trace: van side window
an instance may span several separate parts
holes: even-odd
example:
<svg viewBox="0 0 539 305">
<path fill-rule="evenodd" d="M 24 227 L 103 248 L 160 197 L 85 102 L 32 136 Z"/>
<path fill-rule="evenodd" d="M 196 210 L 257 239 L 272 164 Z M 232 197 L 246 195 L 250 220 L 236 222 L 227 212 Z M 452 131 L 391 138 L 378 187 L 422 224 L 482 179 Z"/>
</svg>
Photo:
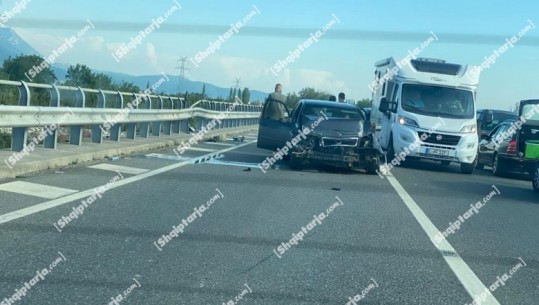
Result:
<svg viewBox="0 0 539 305">
<path fill-rule="evenodd" d="M 389 97 L 390 101 L 396 101 L 396 96 L 398 87 L 397 84 L 393 81 L 388 81 L 387 96 Z"/>
</svg>

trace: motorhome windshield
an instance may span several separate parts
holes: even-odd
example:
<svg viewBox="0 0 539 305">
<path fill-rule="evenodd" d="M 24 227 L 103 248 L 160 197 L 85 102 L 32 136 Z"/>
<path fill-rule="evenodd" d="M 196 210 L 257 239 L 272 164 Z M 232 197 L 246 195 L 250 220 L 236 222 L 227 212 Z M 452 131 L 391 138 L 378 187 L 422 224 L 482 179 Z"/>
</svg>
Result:
<svg viewBox="0 0 539 305">
<path fill-rule="evenodd" d="M 473 95 L 471 91 L 457 89 L 437 86 L 419 85 L 405 84 L 402 89 L 401 104 L 403 110 L 414 113 L 423 115 L 450 118 L 458 118 L 469 119 L 474 118 L 474 104 Z"/>
</svg>

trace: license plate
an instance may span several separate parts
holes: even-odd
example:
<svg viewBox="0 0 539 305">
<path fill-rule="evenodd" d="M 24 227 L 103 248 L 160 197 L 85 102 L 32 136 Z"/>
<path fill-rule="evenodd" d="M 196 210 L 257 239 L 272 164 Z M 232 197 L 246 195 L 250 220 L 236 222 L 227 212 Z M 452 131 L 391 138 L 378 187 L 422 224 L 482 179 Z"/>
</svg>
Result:
<svg viewBox="0 0 539 305">
<path fill-rule="evenodd" d="M 427 148 L 426 150 L 426 154 L 429 155 L 447 156 L 449 156 L 449 152 L 448 150 L 438 149 Z"/>
</svg>

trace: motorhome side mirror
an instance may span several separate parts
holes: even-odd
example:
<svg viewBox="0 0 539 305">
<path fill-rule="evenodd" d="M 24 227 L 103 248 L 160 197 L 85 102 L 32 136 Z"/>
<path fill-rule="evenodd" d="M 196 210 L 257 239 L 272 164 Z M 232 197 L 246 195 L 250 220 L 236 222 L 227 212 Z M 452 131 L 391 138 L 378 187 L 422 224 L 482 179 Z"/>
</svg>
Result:
<svg viewBox="0 0 539 305">
<path fill-rule="evenodd" d="M 390 109 L 390 104 L 387 98 L 382 98 L 380 102 L 379 109 L 379 111 L 383 113 L 387 113 Z"/>
<path fill-rule="evenodd" d="M 380 102 L 379 109 L 380 112 L 385 113 L 392 112 L 396 112 L 397 105 L 395 102 L 389 101 L 388 102 L 387 98 L 382 98 Z"/>
</svg>

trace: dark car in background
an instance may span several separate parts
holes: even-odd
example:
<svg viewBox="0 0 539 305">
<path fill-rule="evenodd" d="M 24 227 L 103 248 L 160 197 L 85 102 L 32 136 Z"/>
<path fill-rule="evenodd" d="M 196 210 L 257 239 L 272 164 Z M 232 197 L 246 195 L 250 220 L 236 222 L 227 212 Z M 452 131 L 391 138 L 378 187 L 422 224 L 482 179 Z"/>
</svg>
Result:
<svg viewBox="0 0 539 305">
<path fill-rule="evenodd" d="M 499 124 L 487 135 L 483 135 L 479 147 L 478 162 L 477 167 L 481 169 L 486 165 L 492 167 L 493 174 L 497 176 L 502 176 L 510 172 L 519 173 L 533 174 L 539 155 L 539 110 L 535 106 L 539 104 L 539 100 L 526 100 L 520 102 L 519 112 L 518 117 L 524 117 L 525 121 L 515 120 L 505 120 Z"/>
<path fill-rule="evenodd" d="M 517 120 L 519 115 L 515 112 L 506 111 L 502 110 L 488 109 L 477 110 L 477 125 L 479 137 L 488 135 L 496 126 L 506 120 Z"/>
<path fill-rule="evenodd" d="M 300 100 L 291 111 L 280 101 L 268 100 L 264 106 L 260 120 L 257 147 L 274 151 L 281 150 L 285 147 L 289 147 L 290 168 L 295 169 L 300 169 L 308 163 L 327 165 L 352 169 L 363 169 L 373 175 L 379 168 L 382 151 L 374 147 L 374 141 L 371 127 L 366 119 L 363 111 L 357 106 L 345 103 L 339 103 L 317 100 Z M 266 114 L 276 108 L 285 108 L 281 119 L 274 116 Z M 279 103 L 283 105 L 277 107 L 271 103 Z"/>
</svg>

